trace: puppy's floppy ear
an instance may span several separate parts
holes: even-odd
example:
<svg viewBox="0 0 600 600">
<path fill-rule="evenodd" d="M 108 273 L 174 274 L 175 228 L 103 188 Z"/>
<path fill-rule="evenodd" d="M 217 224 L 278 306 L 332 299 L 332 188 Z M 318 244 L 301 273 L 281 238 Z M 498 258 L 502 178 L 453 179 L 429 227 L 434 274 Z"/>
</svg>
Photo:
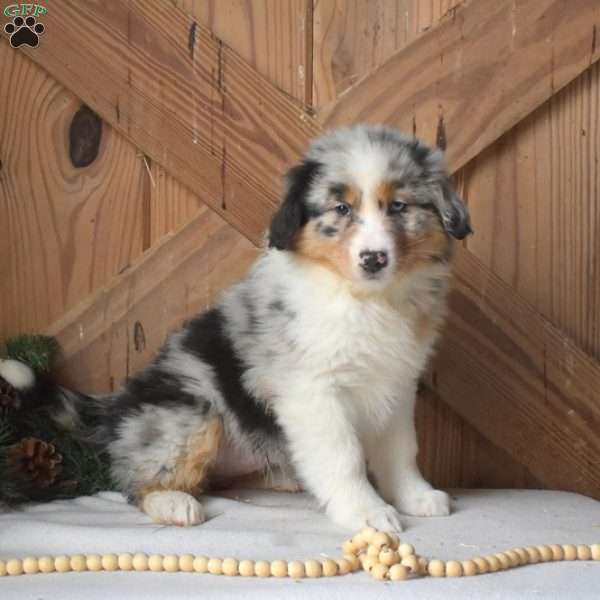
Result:
<svg viewBox="0 0 600 600">
<path fill-rule="evenodd" d="M 460 240 L 464 238 L 472 232 L 469 213 L 468 209 L 454 190 L 450 181 L 446 177 L 444 180 L 438 184 L 434 202 L 446 231 L 455 238 Z"/>
<path fill-rule="evenodd" d="M 315 161 L 307 160 L 292 168 L 287 174 L 285 180 L 285 192 L 283 201 L 272 219 L 269 231 L 269 247 L 274 247 L 280 250 L 288 250 L 292 248 L 295 237 L 300 228 L 308 221 L 308 209 L 306 205 L 306 197 L 310 189 L 312 182 L 318 174 L 321 164 Z"/>
</svg>

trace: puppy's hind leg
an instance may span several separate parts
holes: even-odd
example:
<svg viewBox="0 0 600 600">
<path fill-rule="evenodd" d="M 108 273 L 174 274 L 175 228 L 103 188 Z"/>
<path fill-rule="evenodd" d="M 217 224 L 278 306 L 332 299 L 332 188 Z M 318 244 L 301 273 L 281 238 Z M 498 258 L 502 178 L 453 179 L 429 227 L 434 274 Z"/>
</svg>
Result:
<svg viewBox="0 0 600 600">
<path fill-rule="evenodd" d="M 191 434 L 180 454 L 172 471 L 143 487 L 139 494 L 141 508 L 157 523 L 181 526 L 190 526 L 202 523 L 206 519 L 201 503 L 195 498 L 201 493 L 208 474 L 216 459 L 223 432 L 223 425 L 221 417 L 215 417 L 200 431 Z"/>
</svg>

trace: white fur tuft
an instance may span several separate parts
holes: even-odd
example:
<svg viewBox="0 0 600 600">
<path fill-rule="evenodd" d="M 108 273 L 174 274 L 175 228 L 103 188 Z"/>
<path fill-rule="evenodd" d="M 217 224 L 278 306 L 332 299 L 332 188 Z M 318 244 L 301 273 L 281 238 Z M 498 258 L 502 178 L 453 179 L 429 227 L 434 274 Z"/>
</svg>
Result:
<svg viewBox="0 0 600 600">
<path fill-rule="evenodd" d="M 27 389 L 33 386 L 35 381 L 35 375 L 32 369 L 25 364 L 19 361 L 11 359 L 0 359 L 0 376 L 2 377 L 15 388 L 21 390 Z"/>
</svg>

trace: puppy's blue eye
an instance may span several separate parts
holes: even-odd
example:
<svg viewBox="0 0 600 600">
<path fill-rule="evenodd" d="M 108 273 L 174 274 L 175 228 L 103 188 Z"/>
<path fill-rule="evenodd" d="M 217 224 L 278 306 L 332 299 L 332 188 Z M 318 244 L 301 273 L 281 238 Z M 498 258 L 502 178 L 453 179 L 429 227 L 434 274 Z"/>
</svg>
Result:
<svg viewBox="0 0 600 600">
<path fill-rule="evenodd" d="M 395 213 L 400 213 L 404 211 L 407 207 L 407 204 L 403 202 L 398 200 L 395 200 L 391 202 L 389 206 L 390 212 Z"/>
<path fill-rule="evenodd" d="M 344 216 L 349 214 L 351 210 L 350 206 L 344 203 L 340 203 L 335 206 L 335 208 L 336 212 L 341 215 Z"/>
</svg>

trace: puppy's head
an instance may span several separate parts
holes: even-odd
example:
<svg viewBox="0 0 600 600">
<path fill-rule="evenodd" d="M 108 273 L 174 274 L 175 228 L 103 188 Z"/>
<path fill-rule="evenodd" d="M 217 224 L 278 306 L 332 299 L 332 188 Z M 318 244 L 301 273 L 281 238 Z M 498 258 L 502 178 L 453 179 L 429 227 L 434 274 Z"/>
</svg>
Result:
<svg viewBox="0 0 600 600">
<path fill-rule="evenodd" d="M 287 174 L 284 199 L 270 226 L 269 245 L 280 250 L 292 251 L 300 257 L 320 263 L 343 277 L 367 288 L 382 288 L 401 275 L 428 264 L 447 260 L 450 253 L 451 237 L 462 239 L 471 232 L 468 211 L 453 189 L 446 170 L 443 154 L 395 130 L 379 126 L 359 125 L 351 128 L 335 130 L 314 141 L 302 162 Z"/>
</svg>

